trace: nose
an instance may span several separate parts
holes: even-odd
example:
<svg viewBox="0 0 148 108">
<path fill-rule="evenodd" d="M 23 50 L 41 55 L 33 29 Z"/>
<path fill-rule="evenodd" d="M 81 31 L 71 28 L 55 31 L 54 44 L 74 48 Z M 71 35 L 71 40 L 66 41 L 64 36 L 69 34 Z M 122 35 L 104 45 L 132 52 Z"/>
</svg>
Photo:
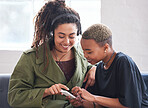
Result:
<svg viewBox="0 0 148 108">
<path fill-rule="evenodd" d="M 69 38 L 65 38 L 64 44 L 65 43 L 67 45 L 69 45 L 70 41 Z"/>
</svg>

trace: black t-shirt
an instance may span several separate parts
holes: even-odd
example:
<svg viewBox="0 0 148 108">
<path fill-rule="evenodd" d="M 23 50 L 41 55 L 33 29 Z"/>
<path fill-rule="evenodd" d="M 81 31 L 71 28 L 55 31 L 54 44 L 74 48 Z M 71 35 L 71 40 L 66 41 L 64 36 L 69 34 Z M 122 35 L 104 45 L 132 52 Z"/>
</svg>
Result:
<svg viewBox="0 0 148 108">
<path fill-rule="evenodd" d="M 108 97 L 113 98 L 118 98 L 121 104 L 128 107 L 133 108 L 148 108 L 148 94 L 146 94 L 146 89 L 147 89 L 143 79 L 138 68 L 133 60 L 128 56 L 120 52 L 121 53 L 117 53 L 116 56 L 111 65 L 106 71 L 103 66 L 103 62 L 101 62 L 97 65 L 96 76 L 96 82 L 94 86 L 87 89 L 90 91 L 90 92 L 96 95 Z"/>
</svg>

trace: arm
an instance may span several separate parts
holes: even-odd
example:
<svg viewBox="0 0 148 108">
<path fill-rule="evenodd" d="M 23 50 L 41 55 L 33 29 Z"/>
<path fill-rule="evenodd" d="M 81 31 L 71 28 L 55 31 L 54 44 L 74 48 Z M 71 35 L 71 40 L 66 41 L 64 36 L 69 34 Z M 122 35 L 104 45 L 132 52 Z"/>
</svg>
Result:
<svg viewBox="0 0 148 108">
<path fill-rule="evenodd" d="M 94 102 L 91 102 L 87 100 L 81 98 L 80 95 L 76 95 L 78 96 L 74 99 L 69 98 L 71 97 L 67 97 L 67 98 L 71 104 L 75 107 L 79 107 L 82 106 L 84 108 L 104 108 L 102 106 Z"/>
<path fill-rule="evenodd" d="M 85 89 L 87 89 L 87 87 L 92 86 L 94 85 L 95 81 L 96 66 L 92 66 L 91 69 L 89 69 L 89 71 L 87 73 L 83 82 L 86 82 Z M 86 82 L 87 81 L 87 82 Z"/>
<path fill-rule="evenodd" d="M 111 98 L 100 96 L 93 95 L 86 90 L 84 89 L 79 88 L 81 87 L 75 87 L 72 89 L 72 93 L 77 94 L 77 93 L 83 98 L 87 100 L 87 101 L 94 102 L 102 106 L 113 108 L 127 108 L 124 106 L 120 103 L 118 98 Z"/>
<path fill-rule="evenodd" d="M 93 95 L 93 98 L 95 99 L 91 100 L 99 104 L 100 105 L 105 106 L 111 108 L 128 108 L 124 106 L 120 103 L 118 98 L 110 98 L 101 96 L 97 96 Z"/>
<path fill-rule="evenodd" d="M 18 63 L 15 68 L 10 80 L 8 95 L 8 101 L 10 105 L 10 106 L 15 107 L 42 107 L 42 106 L 45 102 L 44 97 L 48 96 L 48 100 L 52 102 L 53 96 L 51 95 L 60 94 L 60 89 L 62 88 L 67 90 L 69 89 L 65 86 L 61 84 L 56 84 L 49 80 L 48 79 L 48 84 L 46 78 L 47 77 L 43 77 L 41 71 L 39 71 L 39 67 L 36 63 L 34 58 L 33 53 L 29 54 L 23 54 L 20 59 Z M 43 66 L 45 65 L 43 64 L 42 64 Z M 65 96 L 60 96 L 63 97 Z"/>
<path fill-rule="evenodd" d="M 94 102 L 86 101 L 88 100 L 83 100 L 83 102 L 82 106 L 85 108 L 102 108 L 104 107 Z"/>
<path fill-rule="evenodd" d="M 118 71 L 118 82 L 117 80 L 119 88 L 119 90 L 118 88 L 119 94 L 120 97 L 122 96 L 122 98 L 121 98 L 120 99 L 119 97 L 120 102 L 132 108 L 138 107 L 137 108 L 143 107 L 141 106 L 143 101 L 144 101 L 144 97 L 143 99 L 144 94 L 142 94 L 146 91 L 143 91 L 143 87 L 145 87 L 141 84 L 143 84 L 142 80 L 142 76 L 141 76 L 138 68 L 134 62 L 130 57 L 123 55 L 125 56 L 120 57 L 118 60 L 118 65 L 117 63 Z M 124 99 L 123 97 L 124 96 Z"/>
<path fill-rule="evenodd" d="M 43 94 L 45 90 L 45 88 L 34 88 L 34 81 L 35 79 L 33 65 L 32 61 L 30 60 L 30 56 L 23 54 L 20 59 L 15 68 L 10 80 L 9 84 L 8 97 L 8 101 L 10 105 L 10 106 L 15 107 L 38 107 L 42 105 L 42 100 Z"/>
<path fill-rule="evenodd" d="M 51 95 L 61 94 L 61 90 L 62 88 L 66 90 L 69 90 L 69 88 L 62 84 L 56 84 L 52 85 L 50 88 L 46 88 L 44 92 L 43 97 L 45 97 Z"/>
</svg>

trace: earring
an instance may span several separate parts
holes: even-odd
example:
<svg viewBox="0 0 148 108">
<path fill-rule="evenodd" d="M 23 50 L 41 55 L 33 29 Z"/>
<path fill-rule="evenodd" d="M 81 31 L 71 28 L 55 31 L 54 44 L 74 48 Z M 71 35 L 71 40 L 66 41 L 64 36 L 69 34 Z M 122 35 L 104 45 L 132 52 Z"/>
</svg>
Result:
<svg viewBox="0 0 148 108">
<path fill-rule="evenodd" d="M 106 53 L 106 49 L 104 52 Z"/>
</svg>

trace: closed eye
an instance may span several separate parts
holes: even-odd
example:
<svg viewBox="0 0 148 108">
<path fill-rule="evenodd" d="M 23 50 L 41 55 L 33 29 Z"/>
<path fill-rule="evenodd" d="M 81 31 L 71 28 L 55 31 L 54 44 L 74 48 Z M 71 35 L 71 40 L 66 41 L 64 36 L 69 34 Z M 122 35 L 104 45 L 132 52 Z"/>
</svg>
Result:
<svg viewBox="0 0 148 108">
<path fill-rule="evenodd" d="M 64 36 L 59 36 L 59 38 L 64 38 Z"/>
<path fill-rule="evenodd" d="M 74 39 L 76 36 L 76 34 L 75 33 L 71 33 L 69 36 L 70 39 Z"/>
<path fill-rule="evenodd" d="M 91 54 L 93 52 L 87 52 L 87 54 Z"/>
<path fill-rule="evenodd" d="M 69 37 L 70 39 L 74 39 L 76 37 Z"/>
</svg>

